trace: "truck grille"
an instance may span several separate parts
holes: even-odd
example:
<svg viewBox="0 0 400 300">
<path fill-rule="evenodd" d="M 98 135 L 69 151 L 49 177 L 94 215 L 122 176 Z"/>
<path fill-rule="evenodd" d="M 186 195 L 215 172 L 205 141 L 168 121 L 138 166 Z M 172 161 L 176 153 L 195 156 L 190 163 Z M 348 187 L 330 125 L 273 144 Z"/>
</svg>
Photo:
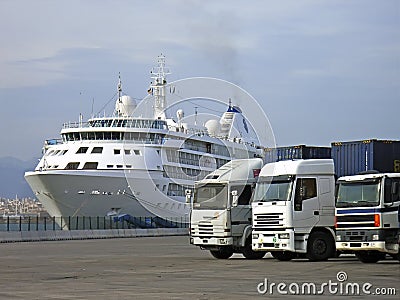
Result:
<svg viewBox="0 0 400 300">
<path fill-rule="evenodd" d="M 200 221 L 197 225 L 193 225 L 191 229 L 191 234 L 197 236 L 201 236 L 206 237 L 213 236 L 214 232 L 214 228 L 212 223 L 207 221 Z"/>
<path fill-rule="evenodd" d="M 367 239 L 366 234 L 365 236 L 365 231 L 346 231 L 345 234 L 345 241 L 359 242 L 366 241 Z"/>
<path fill-rule="evenodd" d="M 254 215 L 253 226 L 253 230 L 258 231 L 271 229 L 275 229 L 281 227 L 283 227 L 283 213 L 267 213 L 265 214 L 256 214 Z"/>
<path fill-rule="evenodd" d="M 359 228 L 374 227 L 374 215 L 372 214 L 368 214 L 364 215 L 338 215 L 337 218 L 337 228 Z"/>
</svg>

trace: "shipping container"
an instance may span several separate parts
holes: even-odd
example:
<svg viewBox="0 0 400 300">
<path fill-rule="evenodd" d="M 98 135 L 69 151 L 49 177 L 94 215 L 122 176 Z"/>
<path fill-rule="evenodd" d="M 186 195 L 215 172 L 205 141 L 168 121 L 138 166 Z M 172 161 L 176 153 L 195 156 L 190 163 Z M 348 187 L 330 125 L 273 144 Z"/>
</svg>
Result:
<svg viewBox="0 0 400 300">
<path fill-rule="evenodd" d="M 278 162 L 276 161 L 299 159 L 322 159 L 331 158 L 331 147 L 321 147 L 301 145 L 296 146 L 288 146 L 273 148 L 269 148 L 265 150 L 265 163 Z"/>
<path fill-rule="evenodd" d="M 400 172 L 400 141 L 392 140 L 381 140 L 371 139 L 371 140 L 340 142 L 333 142 L 331 145 L 332 150 L 331 151 L 335 166 L 335 172 L 338 177 L 357 174 L 364 171 L 375 170 L 381 172 Z"/>
</svg>

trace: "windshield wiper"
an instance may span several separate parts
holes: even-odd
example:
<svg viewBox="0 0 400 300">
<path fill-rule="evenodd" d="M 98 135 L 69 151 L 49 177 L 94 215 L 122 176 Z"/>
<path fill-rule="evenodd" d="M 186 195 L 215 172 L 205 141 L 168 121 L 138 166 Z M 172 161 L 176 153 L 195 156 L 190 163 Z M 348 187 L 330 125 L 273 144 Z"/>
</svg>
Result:
<svg viewBox="0 0 400 300">
<path fill-rule="evenodd" d="M 347 207 L 355 207 L 359 206 L 366 207 L 375 206 L 379 204 L 376 202 L 375 202 L 360 200 L 360 201 L 354 202 L 337 202 L 336 207 L 342 208 Z"/>
<path fill-rule="evenodd" d="M 267 198 L 269 199 L 265 199 L 259 200 L 263 202 L 267 202 L 282 201 L 286 201 L 285 199 L 273 198 Z"/>
<path fill-rule="evenodd" d="M 376 206 L 380 203 L 379 202 L 375 202 L 363 200 L 359 201 L 358 200 L 357 204 L 363 204 L 365 206 Z"/>
</svg>

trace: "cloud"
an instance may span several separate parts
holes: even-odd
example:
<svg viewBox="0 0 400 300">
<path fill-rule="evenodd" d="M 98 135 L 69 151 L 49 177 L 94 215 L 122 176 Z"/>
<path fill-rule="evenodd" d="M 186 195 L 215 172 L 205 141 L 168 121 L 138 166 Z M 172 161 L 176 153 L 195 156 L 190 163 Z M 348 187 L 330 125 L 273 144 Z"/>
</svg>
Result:
<svg viewBox="0 0 400 300">
<path fill-rule="evenodd" d="M 0 102 L 6 109 L 0 111 L 0 127 L 14 138 L 1 149 L 0 155 L 19 155 L 14 145 L 17 140 L 26 157 L 33 148 L 40 150 L 40 145 L 31 146 L 34 139 L 41 144 L 45 134 L 58 134 L 60 123 L 76 117 L 81 111 L 87 115 L 95 97 L 95 109 L 103 106 L 115 92 L 117 75 L 121 71 L 125 93 L 138 98 L 143 97 L 150 80 L 148 76 L 157 56 L 163 52 L 172 71 L 171 80 L 195 76 L 208 76 L 233 81 L 254 95 L 267 112 L 278 132 L 277 138 L 280 144 L 302 143 L 315 140 L 314 144 L 325 143 L 330 137 L 323 133 L 334 127 L 337 137 L 348 136 L 349 128 L 358 128 L 361 121 L 368 137 L 369 131 L 379 137 L 379 133 L 398 136 L 395 111 L 400 91 L 399 45 L 399 1 L 351 0 L 322 1 L 316 0 L 282 1 L 122 1 L 44 1 L 22 1 L 0 1 L 0 33 L 2 37 L 0 52 Z M 371 115 L 372 107 L 381 112 L 385 126 L 370 125 L 365 121 L 351 116 L 354 111 L 361 115 Z M 29 132 L 29 141 L 20 141 L 26 133 L 23 125 L 14 126 L 11 133 L 8 127 L 14 120 L 17 111 L 19 116 L 17 124 L 35 124 L 39 133 Z M 315 122 L 310 117 L 310 106 L 313 116 L 321 117 Z M 314 132 L 316 122 L 321 133 Z M 334 126 L 329 120 L 335 114 Z M 386 105 L 376 106 L 384 100 Z"/>
</svg>

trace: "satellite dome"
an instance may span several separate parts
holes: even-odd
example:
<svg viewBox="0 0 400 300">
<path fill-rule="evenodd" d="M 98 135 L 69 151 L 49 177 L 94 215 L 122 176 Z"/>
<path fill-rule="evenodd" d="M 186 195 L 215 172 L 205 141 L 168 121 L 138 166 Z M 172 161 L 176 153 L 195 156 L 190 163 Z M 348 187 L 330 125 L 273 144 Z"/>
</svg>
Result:
<svg viewBox="0 0 400 300">
<path fill-rule="evenodd" d="M 119 116 L 131 116 L 137 105 L 136 106 L 136 102 L 132 97 L 125 95 L 123 96 L 121 96 L 116 102 L 115 109 Z"/>
<path fill-rule="evenodd" d="M 220 126 L 219 121 L 214 119 L 210 119 L 205 123 L 205 127 L 206 127 L 208 132 L 210 136 L 217 136 L 219 134 Z"/>
</svg>

